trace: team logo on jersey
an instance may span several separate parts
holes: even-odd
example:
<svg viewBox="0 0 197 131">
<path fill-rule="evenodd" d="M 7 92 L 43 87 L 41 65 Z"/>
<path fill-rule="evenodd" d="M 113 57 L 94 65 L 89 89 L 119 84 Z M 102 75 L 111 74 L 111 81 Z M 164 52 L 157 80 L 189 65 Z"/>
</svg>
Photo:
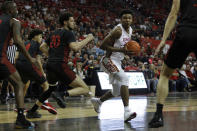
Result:
<svg viewBox="0 0 197 131">
<path fill-rule="evenodd" d="M 123 42 L 127 43 L 130 39 L 131 38 L 123 38 Z"/>
<path fill-rule="evenodd" d="M 127 38 L 123 38 L 123 42 L 121 43 L 121 47 L 125 47 L 123 46 L 131 39 Z"/>
</svg>

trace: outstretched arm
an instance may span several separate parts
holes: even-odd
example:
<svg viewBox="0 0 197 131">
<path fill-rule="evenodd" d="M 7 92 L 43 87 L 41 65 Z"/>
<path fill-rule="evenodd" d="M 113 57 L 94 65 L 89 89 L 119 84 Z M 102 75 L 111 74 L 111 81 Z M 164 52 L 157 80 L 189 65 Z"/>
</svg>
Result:
<svg viewBox="0 0 197 131">
<path fill-rule="evenodd" d="M 69 45 L 70 48 L 74 51 L 79 51 L 81 49 L 87 44 L 94 39 L 93 35 L 91 34 L 90 34 L 86 37 L 87 38 L 79 42 L 71 42 Z"/>
</svg>

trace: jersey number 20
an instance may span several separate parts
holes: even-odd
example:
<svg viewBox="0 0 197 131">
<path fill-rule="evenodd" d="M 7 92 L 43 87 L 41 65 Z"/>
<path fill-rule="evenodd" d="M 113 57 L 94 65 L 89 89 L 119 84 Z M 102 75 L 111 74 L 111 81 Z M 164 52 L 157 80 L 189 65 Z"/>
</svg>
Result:
<svg viewBox="0 0 197 131">
<path fill-rule="evenodd" d="M 60 36 L 58 35 L 53 35 L 50 43 L 50 48 L 57 48 L 60 44 Z"/>
</svg>

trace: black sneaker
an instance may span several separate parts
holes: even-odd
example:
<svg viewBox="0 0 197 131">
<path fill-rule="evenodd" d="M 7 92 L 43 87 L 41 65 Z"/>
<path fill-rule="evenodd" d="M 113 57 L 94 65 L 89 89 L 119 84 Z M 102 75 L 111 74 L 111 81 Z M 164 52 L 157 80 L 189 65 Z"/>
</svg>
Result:
<svg viewBox="0 0 197 131">
<path fill-rule="evenodd" d="M 57 103 L 61 108 L 65 108 L 66 106 L 67 105 L 63 102 L 65 101 L 63 100 L 58 92 L 54 92 L 50 95 L 54 98 L 52 99 L 55 99 Z"/>
<path fill-rule="evenodd" d="M 15 124 L 15 128 L 18 129 L 30 129 L 35 128 L 35 124 L 27 120 L 24 115 L 20 115 L 22 116 L 18 116 Z"/>
<path fill-rule="evenodd" d="M 158 113 L 155 113 L 153 118 L 149 123 L 149 128 L 155 128 L 162 127 L 164 124 L 163 119 L 163 115 Z"/>
<path fill-rule="evenodd" d="M 41 113 L 40 115 L 37 111 L 33 112 L 29 110 L 30 111 L 27 111 L 26 117 L 30 119 L 33 118 L 41 118 Z"/>
<path fill-rule="evenodd" d="M 7 102 L 8 98 L 7 100 L 7 95 L 0 95 L 0 98 L 1 104 L 7 104 Z"/>
</svg>

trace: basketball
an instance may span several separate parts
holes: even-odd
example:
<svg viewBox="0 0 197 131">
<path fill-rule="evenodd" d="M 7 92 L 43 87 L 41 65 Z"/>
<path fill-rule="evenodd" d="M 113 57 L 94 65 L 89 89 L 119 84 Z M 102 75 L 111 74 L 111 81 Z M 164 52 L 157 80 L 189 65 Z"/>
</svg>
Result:
<svg viewBox="0 0 197 131">
<path fill-rule="evenodd" d="M 126 46 L 127 50 L 134 52 L 136 54 L 138 54 L 140 51 L 140 46 L 138 42 L 132 40 L 132 41 L 127 42 L 125 46 Z"/>
</svg>

